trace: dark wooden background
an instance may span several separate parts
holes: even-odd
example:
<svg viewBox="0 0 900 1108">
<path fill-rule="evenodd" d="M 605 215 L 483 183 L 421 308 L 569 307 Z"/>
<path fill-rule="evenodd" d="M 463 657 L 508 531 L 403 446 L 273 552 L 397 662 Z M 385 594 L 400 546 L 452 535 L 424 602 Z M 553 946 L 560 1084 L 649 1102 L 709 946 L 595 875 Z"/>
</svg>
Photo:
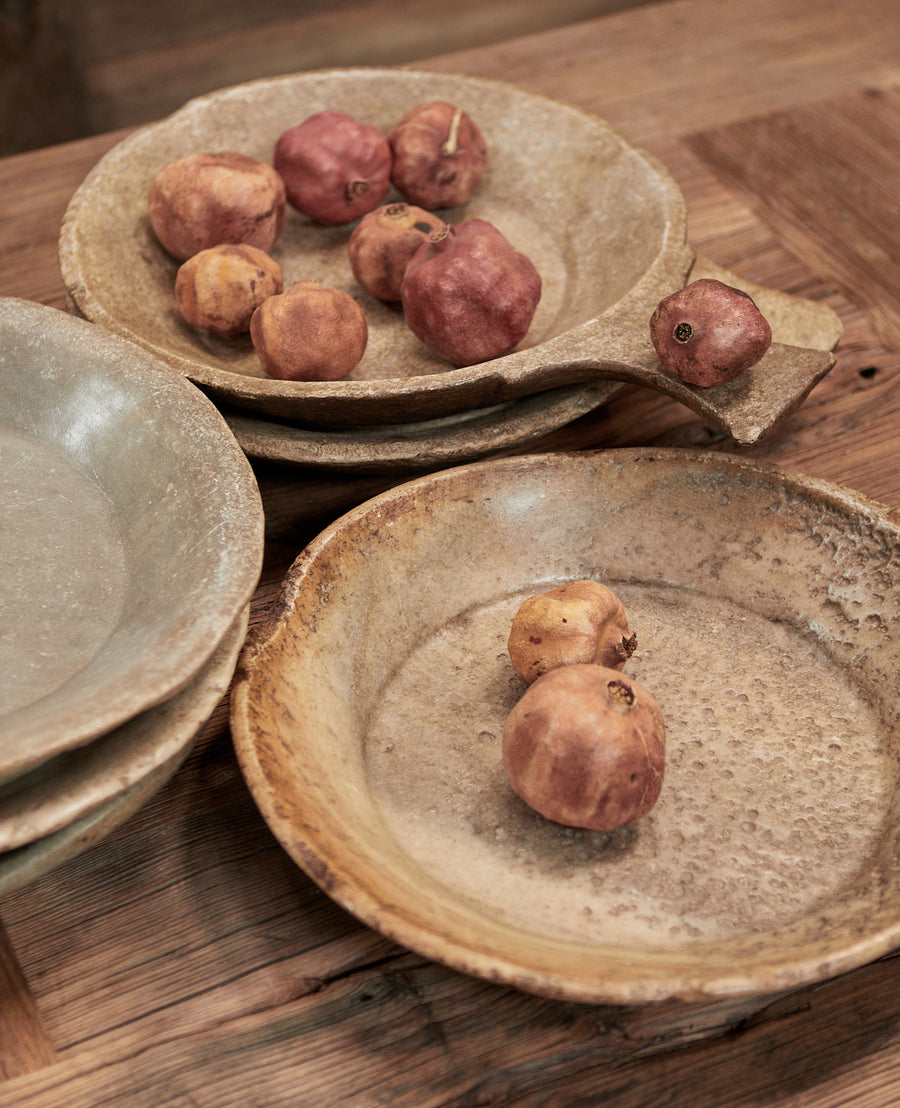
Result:
<svg viewBox="0 0 900 1108">
<path fill-rule="evenodd" d="M 0 157 L 152 120 L 171 112 L 193 96 L 234 83 L 325 66 L 402 64 L 435 54 L 481 46 L 638 5 L 642 0 L 455 0 L 452 6 L 430 0 L 75 0 L 0 0 Z"/>
</svg>

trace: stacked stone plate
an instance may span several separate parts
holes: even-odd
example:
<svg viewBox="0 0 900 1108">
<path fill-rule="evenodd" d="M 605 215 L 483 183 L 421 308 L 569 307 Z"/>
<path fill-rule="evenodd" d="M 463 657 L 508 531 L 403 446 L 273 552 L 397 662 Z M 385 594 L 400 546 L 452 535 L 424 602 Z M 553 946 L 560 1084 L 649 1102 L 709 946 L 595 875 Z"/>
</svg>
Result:
<svg viewBox="0 0 900 1108">
<path fill-rule="evenodd" d="M 0 642 L 0 888 L 9 888 L 79 849 L 131 811 L 175 771 L 230 682 L 261 564 L 263 523 L 259 493 L 249 464 L 219 412 L 200 390 L 132 343 L 56 309 L 16 299 L 0 300 L 0 603 L 3 615 Z"/>
</svg>

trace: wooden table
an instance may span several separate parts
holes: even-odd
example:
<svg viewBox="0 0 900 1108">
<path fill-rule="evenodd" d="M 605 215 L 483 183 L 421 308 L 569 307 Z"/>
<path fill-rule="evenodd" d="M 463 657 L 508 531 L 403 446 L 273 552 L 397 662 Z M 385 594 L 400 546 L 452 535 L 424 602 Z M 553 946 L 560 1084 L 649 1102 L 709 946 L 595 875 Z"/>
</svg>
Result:
<svg viewBox="0 0 900 1108">
<path fill-rule="evenodd" d="M 256 809 L 234 761 L 223 702 L 178 777 L 109 838 L 0 903 L 0 1106 L 91 1105 L 532 1105 L 884 1105 L 900 1102 L 900 974 L 892 957 L 760 1006 L 586 1008 L 499 988 L 428 962 L 363 927 L 320 892 L 282 853 Z M 817 0 L 669 0 L 494 47 L 428 60 L 429 67 L 498 77 L 593 110 L 669 166 L 688 199 L 690 243 L 710 258 L 749 279 L 830 304 L 846 323 L 835 369 L 779 431 L 756 447 L 737 448 L 672 400 L 637 391 L 533 446 L 537 450 L 653 444 L 700 446 L 773 461 L 845 484 L 900 510 L 900 7 L 895 0 L 860 0 L 836 7 Z M 64 305 L 54 246 L 65 204 L 91 165 L 122 135 L 112 134 L 0 160 L 0 293 Z M 269 524 L 266 564 L 251 616 L 257 621 L 270 609 L 287 566 L 322 523 L 396 479 L 374 476 L 361 480 L 258 464 Z"/>
</svg>

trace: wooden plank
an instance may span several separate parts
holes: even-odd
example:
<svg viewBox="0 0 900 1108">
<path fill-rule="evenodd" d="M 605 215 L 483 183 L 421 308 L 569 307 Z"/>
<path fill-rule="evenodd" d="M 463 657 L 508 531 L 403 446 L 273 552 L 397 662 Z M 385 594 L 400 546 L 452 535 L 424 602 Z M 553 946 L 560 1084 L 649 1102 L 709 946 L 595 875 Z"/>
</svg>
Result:
<svg viewBox="0 0 900 1108">
<path fill-rule="evenodd" d="M 0 156 L 77 137 L 88 132 L 85 96 L 65 22 L 49 0 L 21 0 L 16 4 L 7 3 L 0 7 Z"/>
<path fill-rule="evenodd" d="M 714 4 L 698 0 L 666 0 L 611 15 L 595 23 L 577 24 L 504 43 L 500 49 L 480 48 L 428 60 L 428 68 L 500 76 L 507 81 L 594 110 L 638 144 L 664 143 L 686 133 L 723 125 L 801 103 L 826 99 L 858 87 L 887 88 L 900 84 L 897 44 L 900 39 L 900 6 L 891 0 L 857 0 L 852 4 L 827 6 L 807 0 L 759 0 Z"/>
<path fill-rule="evenodd" d="M 405 0 L 258 0 L 251 5 L 244 0 L 193 0 L 188 6 L 179 0 L 155 0 L 151 6 L 144 0 L 55 0 L 61 17 L 65 18 L 76 53 L 83 64 L 208 40 L 232 33 L 243 34 L 273 25 L 296 30 L 295 38 L 302 51 L 304 38 L 315 37 L 319 15 L 328 14 L 327 27 L 335 26 L 335 38 L 357 39 L 363 49 L 367 33 L 373 36 L 379 49 L 386 28 L 404 27 L 406 33 L 393 36 L 400 47 L 415 39 L 430 42 L 434 51 L 460 33 L 448 24 L 445 11 L 435 4 L 422 8 Z M 629 7 L 646 0 L 560 0 L 552 5 L 540 5 L 529 0 L 519 3 L 463 0 L 458 7 L 461 22 L 476 34 L 474 44 L 491 41 L 498 35 L 505 37 Z M 249 68 L 260 60 L 250 45 L 244 57 Z"/>
<path fill-rule="evenodd" d="M 838 284 L 845 294 L 866 309 L 879 336 L 890 348 L 900 348 L 900 305 L 893 291 L 900 286 L 900 213 L 896 193 L 896 160 L 894 151 L 900 132 L 900 91 L 896 90 L 870 90 L 700 132 L 688 138 L 688 146 L 728 184 L 740 193 L 789 250 L 802 254 L 823 277 Z"/>
<path fill-rule="evenodd" d="M 613 1062 L 649 1056 L 708 1033 L 709 1012 L 691 1024 L 688 1008 L 663 1006 L 654 1011 L 610 1009 L 563 1004 L 468 979 L 438 965 L 406 955 L 369 974 L 347 976 L 331 982 L 315 995 L 293 1000 L 268 1013 L 258 1012 L 175 1038 L 157 1038 L 154 1047 L 136 1035 L 124 1059 L 122 1042 L 112 1051 L 99 1044 L 73 1054 L 45 1072 L 0 1087 L 0 1106 L 13 1105 L 20 1096 L 35 1108 L 53 1105 L 63 1089 L 68 1103 L 128 1104 L 130 1108 L 184 1102 L 221 1105 L 261 1104 L 318 1106 L 387 1104 L 423 1108 L 454 1103 L 508 1103 L 497 1095 L 516 1093 L 592 1069 L 601 1073 Z M 534 1063 L 539 1060 L 545 1077 L 535 1084 Z M 742 1009 L 745 1016 L 760 1007 L 759 1000 Z M 738 1022 L 731 1005 L 732 1018 L 723 1025 L 733 1027 Z"/>
<path fill-rule="evenodd" d="M 273 839 L 248 793 L 233 756 L 227 730 L 227 705 L 223 703 L 206 729 L 202 740 L 174 780 L 112 837 L 59 869 L 52 880 L 39 882 L 3 899 L 4 918 L 30 972 L 40 983 L 42 1016 L 61 1055 L 87 1039 L 167 1037 L 177 1028 L 182 1032 L 316 991 L 324 981 L 397 952 L 395 945 L 362 927 L 312 885 Z"/>
<path fill-rule="evenodd" d="M 308 16 L 326 8 L 345 10 L 356 6 L 357 0 L 287 0 L 256 0 L 252 5 L 240 0 L 192 0 L 189 4 L 176 0 L 155 0 L 151 5 L 142 0 L 50 0 L 66 23 L 70 40 L 82 65 L 127 54 L 164 47 L 296 17 L 299 9 Z"/>
<path fill-rule="evenodd" d="M 749 1107 L 764 1103 L 825 1105 L 816 1088 L 844 1068 L 885 1093 L 900 1087 L 900 1039 L 896 960 L 877 963 L 854 974 L 852 987 L 842 978 L 755 1006 L 720 1021 L 710 1041 L 710 1012 L 664 1006 L 635 1010 L 562 1004 L 471 980 L 408 954 L 366 975 L 351 975 L 329 982 L 319 992 L 172 1037 L 157 1034 L 150 1043 L 137 1028 L 128 1041 L 92 1044 L 44 1070 L 0 1085 L 0 1108 L 55 1108 L 58 1104 L 152 1108 L 164 1104 L 321 1108 L 347 1103 L 359 1108 L 388 1104 L 400 1108 L 433 1108 L 469 1104 L 601 1103 L 628 1108 L 664 1103 L 671 1108 Z"/>
<path fill-rule="evenodd" d="M 0 1047 L 0 1079 L 8 1079 L 43 1068 L 56 1060 L 56 1052 L 48 1034 L 3 925 L 0 922 Z"/>
<path fill-rule="evenodd" d="M 433 53 L 490 45 L 512 36 L 536 32 L 639 4 L 644 0 L 557 0 L 551 5 L 542 0 L 456 0 L 451 21 L 445 9 L 429 0 L 405 0 L 401 3 L 370 2 L 338 5 L 296 18 L 277 19 L 198 37 L 195 29 L 181 40 L 152 49 L 135 49 L 85 62 L 84 77 L 91 96 L 95 125 L 103 130 L 144 122 L 166 115 L 193 96 L 228 85 L 264 77 L 324 67 L 403 64 Z"/>
<path fill-rule="evenodd" d="M 62 218 L 72 193 L 99 157 L 124 135 L 125 131 L 86 140 L 76 141 L 0 159 L 0 192 L 4 198 L 0 214 L 0 257 L 3 261 L 0 277 L 0 295 L 21 297 L 56 307 L 64 307 L 65 299 L 57 258 L 57 245 Z"/>
</svg>

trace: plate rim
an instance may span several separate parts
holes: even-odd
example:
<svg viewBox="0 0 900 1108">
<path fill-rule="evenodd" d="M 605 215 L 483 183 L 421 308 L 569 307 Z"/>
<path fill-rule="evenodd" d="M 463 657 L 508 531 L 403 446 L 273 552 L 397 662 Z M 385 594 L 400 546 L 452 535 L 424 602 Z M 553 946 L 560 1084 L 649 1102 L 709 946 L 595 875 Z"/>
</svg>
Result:
<svg viewBox="0 0 900 1108">
<path fill-rule="evenodd" d="M 367 430 L 382 433 L 354 438 L 354 432 L 298 427 L 271 421 L 237 409 L 222 409 L 226 420 L 246 454 L 257 459 L 318 469 L 350 471 L 356 473 L 389 472 L 400 469 L 423 469 L 429 466 L 461 464 L 495 451 L 521 447 L 606 405 L 626 391 L 626 384 L 602 381 L 592 385 L 568 386 L 508 401 L 500 405 L 458 414 L 467 416 L 465 424 L 447 426 L 444 420 L 435 421 L 441 427 L 429 428 L 426 421 L 409 424 L 378 425 Z M 547 414 L 528 422 L 528 414 L 540 408 Z M 466 439 L 474 424 L 478 425 L 479 435 Z"/>
<path fill-rule="evenodd" d="M 240 612 L 212 654 L 188 685 L 164 702 L 134 716 L 110 732 L 97 737 L 91 744 L 57 756 L 65 759 L 67 754 L 76 755 L 76 779 L 84 791 L 72 794 L 71 767 L 48 764 L 46 770 L 53 773 L 52 781 L 43 778 L 31 789 L 26 782 L 15 781 L 16 790 L 7 805 L 0 801 L 0 866 L 9 852 L 48 837 L 80 821 L 173 759 L 199 734 L 230 684 L 249 622 L 249 605 Z M 98 770 L 91 760 L 97 752 L 104 760 Z"/>
</svg>

